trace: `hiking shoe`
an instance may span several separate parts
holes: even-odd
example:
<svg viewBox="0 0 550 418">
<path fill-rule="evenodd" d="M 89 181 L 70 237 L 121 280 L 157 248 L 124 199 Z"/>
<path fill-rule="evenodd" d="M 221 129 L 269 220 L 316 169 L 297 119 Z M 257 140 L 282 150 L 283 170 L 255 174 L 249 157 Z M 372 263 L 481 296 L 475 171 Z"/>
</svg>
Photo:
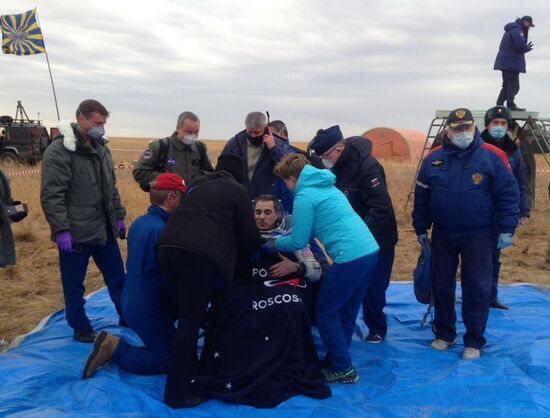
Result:
<svg viewBox="0 0 550 418">
<path fill-rule="evenodd" d="M 369 332 L 369 333 L 365 340 L 366 342 L 376 344 L 380 343 L 384 341 L 384 338 L 378 334 L 373 332 Z"/>
<path fill-rule="evenodd" d="M 85 365 L 83 373 L 83 379 L 90 378 L 100 366 L 110 360 L 113 356 L 120 338 L 102 331 L 97 337 L 94 343 L 93 351 L 90 354 Z"/>
<path fill-rule="evenodd" d="M 334 372 L 329 369 L 321 369 L 325 377 L 325 381 L 328 383 L 334 383 L 351 384 L 355 383 L 359 380 L 359 376 L 358 376 L 354 367 L 350 366 L 349 368 L 343 371 L 338 372 Z"/>
<path fill-rule="evenodd" d="M 475 359 L 480 358 L 480 349 L 479 349 L 472 347 L 466 347 L 463 353 L 462 359 L 467 360 Z"/>
<path fill-rule="evenodd" d="M 442 339 L 436 339 L 432 341 L 431 346 L 433 349 L 440 350 L 446 350 L 453 345 L 454 345 L 455 341 L 456 340 L 451 341 L 447 341 Z"/>
<path fill-rule="evenodd" d="M 74 331 L 73 336 L 73 338 L 80 342 L 85 343 L 93 343 L 98 335 L 92 330 L 87 330 L 85 331 Z"/>
<path fill-rule="evenodd" d="M 508 306 L 504 304 L 497 298 L 496 298 L 490 303 L 490 307 L 497 309 L 506 310 L 510 309 L 509 308 Z"/>
</svg>

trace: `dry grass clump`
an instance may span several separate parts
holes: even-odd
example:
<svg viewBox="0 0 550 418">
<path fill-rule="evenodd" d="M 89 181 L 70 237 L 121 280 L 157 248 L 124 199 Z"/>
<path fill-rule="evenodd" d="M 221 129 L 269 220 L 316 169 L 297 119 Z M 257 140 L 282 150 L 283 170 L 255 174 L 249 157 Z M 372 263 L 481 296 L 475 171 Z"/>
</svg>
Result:
<svg viewBox="0 0 550 418">
<path fill-rule="evenodd" d="M 28 204 L 30 212 L 27 218 L 13 226 L 17 252 L 17 266 L 0 270 L 0 339 L 12 340 L 15 336 L 30 331 L 43 317 L 63 308 L 63 299 L 59 274 L 57 249 L 50 238 L 50 231 L 40 206 L 40 174 L 11 177 L 13 197 Z M 513 248 L 503 251 L 501 277 L 502 283 L 529 282 L 541 284 L 550 284 L 550 272 L 542 270 L 550 233 L 550 208 L 547 189 L 550 178 L 549 173 L 540 173 L 537 184 L 537 209 L 533 212 L 529 224 L 518 229 Z M 385 165 L 389 188 L 397 218 L 400 239 L 396 249 L 396 255 L 392 277 L 393 280 L 411 280 L 419 249 L 411 223 L 412 202 L 406 210 L 405 202 L 410 189 L 415 171 L 413 167 L 397 167 L 387 161 L 380 161 Z M 149 204 L 148 195 L 139 188 L 132 178 L 130 168 L 117 169 L 118 187 L 128 214 L 126 220 L 128 225 L 145 212 Z M 137 160 L 149 140 L 132 138 L 113 138 L 109 144 L 115 164 Z M 91 259 L 85 283 L 87 294 L 103 287 L 102 277 Z M 208 152 L 214 165 L 226 141 L 207 141 Z M 119 241 L 122 254 L 126 257 L 126 241 Z M 539 167 L 544 167 L 544 161 L 539 157 Z M 294 143 L 294 145 L 305 147 L 305 144 Z"/>
</svg>

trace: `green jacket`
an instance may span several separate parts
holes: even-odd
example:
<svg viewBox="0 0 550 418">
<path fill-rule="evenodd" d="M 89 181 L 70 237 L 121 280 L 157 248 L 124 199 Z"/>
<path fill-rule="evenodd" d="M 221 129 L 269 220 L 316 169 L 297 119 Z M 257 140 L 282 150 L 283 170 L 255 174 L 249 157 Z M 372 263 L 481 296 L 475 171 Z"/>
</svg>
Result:
<svg viewBox="0 0 550 418">
<path fill-rule="evenodd" d="M 11 221 L 7 212 L 6 206 L 12 204 L 11 191 L 8 179 L 0 169 L 0 267 L 4 267 L 10 265 L 15 265 L 16 261 L 14 240 L 11 228 Z"/>
<path fill-rule="evenodd" d="M 166 160 L 162 162 L 165 166 L 164 171 L 160 171 L 159 151 L 164 138 L 153 141 L 149 143 L 147 148 L 135 165 L 132 173 L 135 180 L 143 190 L 148 191 L 150 182 L 163 172 L 169 172 L 177 174 L 183 178 L 187 185 L 196 178 L 202 176 L 214 170 L 206 152 L 206 146 L 203 142 L 192 145 L 185 145 L 176 135 L 176 131 L 168 138 L 168 152 Z"/>
<path fill-rule="evenodd" d="M 76 129 L 76 124 L 64 123 L 59 125 L 60 134 L 45 151 L 42 162 L 41 185 L 41 205 L 52 232 L 52 240 L 58 232 L 71 231 L 74 243 L 106 245 L 108 227 L 112 230 L 114 236 L 118 237 L 117 219 L 123 219 L 126 214 L 117 189 L 113 162 L 110 152 L 103 139 L 96 142 L 96 148 L 86 144 Z"/>
</svg>

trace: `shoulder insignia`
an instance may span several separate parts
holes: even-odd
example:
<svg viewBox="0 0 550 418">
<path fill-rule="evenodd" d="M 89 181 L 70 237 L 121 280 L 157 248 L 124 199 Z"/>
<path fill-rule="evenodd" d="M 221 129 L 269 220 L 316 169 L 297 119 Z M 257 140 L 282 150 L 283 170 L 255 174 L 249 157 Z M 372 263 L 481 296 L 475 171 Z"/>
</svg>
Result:
<svg viewBox="0 0 550 418">
<path fill-rule="evenodd" d="M 143 158 L 146 159 L 150 159 L 152 157 L 153 153 L 153 151 L 149 148 L 148 148 L 144 151 L 143 156 Z"/>
</svg>

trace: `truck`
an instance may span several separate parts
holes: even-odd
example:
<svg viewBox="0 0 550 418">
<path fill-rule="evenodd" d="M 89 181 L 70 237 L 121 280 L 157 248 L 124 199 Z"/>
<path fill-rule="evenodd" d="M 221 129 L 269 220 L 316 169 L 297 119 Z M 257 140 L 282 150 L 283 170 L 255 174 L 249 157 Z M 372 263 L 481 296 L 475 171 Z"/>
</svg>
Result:
<svg viewBox="0 0 550 418">
<path fill-rule="evenodd" d="M 0 163 L 4 166 L 15 166 L 21 163 L 27 163 L 33 165 L 40 161 L 45 150 L 51 142 L 51 137 L 46 128 L 39 120 L 32 120 L 28 117 L 24 108 L 20 101 L 18 101 L 15 117 L 7 116 L 0 116 Z"/>
</svg>

